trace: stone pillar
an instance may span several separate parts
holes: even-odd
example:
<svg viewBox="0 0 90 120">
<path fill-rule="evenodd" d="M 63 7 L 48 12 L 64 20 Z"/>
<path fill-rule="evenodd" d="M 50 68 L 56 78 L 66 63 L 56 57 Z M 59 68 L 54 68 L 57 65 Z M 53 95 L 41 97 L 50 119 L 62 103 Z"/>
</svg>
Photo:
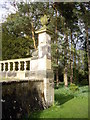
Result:
<svg viewBox="0 0 90 120">
<path fill-rule="evenodd" d="M 21 68 L 20 62 L 19 60 L 18 65 L 18 71 L 20 71 L 20 66 Z"/>
<path fill-rule="evenodd" d="M 43 82 L 43 86 L 44 84 L 43 89 L 44 100 L 45 102 L 47 107 L 51 105 L 53 105 L 54 101 L 54 77 L 53 72 L 51 68 L 51 36 L 52 32 L 50 31 L 46 25 L 47 25 L 48 20 L 46 15 L 43 15 L 45 16 L 41 18 L 41 20 L 43 27 L 39 30 L 34 33 L 37 33 L 38 35 L 38 59 L 34 57 L 32 59 L 30 62 L 30 79 L 33 80 L 31 79 L 38 80 L 42 80 Z"/>
<path fill-rule="evenodd" d="M 13 62 L 13 71 L 15 71 L 15 62 Z"/>
<path fill-rule="evenodd" d="M 26 67 L 27 67 L 26 61 L 24 61 L 24 71 L 26 71 Z"/>
<path fill-rule="evenodd" d="M 37 34 L 38 32 L 38 63 L 37 67 L 38 65 L 37 72 L 37 79 L 43 79 L 44 86 L 43 91 L 44 89 L 44 95 L 45 101 L 47 106 L 53 105 L 54 103 L 54 77 L 53 72 L 51 68 L 51 38 L 50 34 L 52 34 L 48 28 L 47 30 L 47 26 L 46 28 L 43 29 L 42 27 L 41 30 L 36 31 Z M 34 63 L 33 66 L 35 63 L 34 61 Z"/>
<path fill-rule="evenodd" d="M 10 71 L 10 62 L 8 62 L 8 71 Z"/>
</svg>

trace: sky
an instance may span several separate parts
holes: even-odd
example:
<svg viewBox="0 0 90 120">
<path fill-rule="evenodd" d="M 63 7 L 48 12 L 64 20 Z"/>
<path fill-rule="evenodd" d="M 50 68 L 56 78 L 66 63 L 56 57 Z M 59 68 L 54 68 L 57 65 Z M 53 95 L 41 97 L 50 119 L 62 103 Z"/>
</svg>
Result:
<svg viewBox="0 0 90 120">
<path fill-rule="evenodd" d="M 24 1 L 22 2 L 28 1 L 26 2 L 31 1 L 32 2 L 39 1 L 41 0 L 0 0 L 0 24 L 3 20 L 3 18 L 5 18 L 8 14 L 13 13 L 15 13 L 15 8 L 10 4 L 13 2 L 20 2 Z M 45 0 L 47 1 L 49 0 Z M 43 1 L 44 0 L 42 0 L 42 1 Z"/>
<path fill-rule="evenodd" d="M 26 2 L 31 1 L 31 2 L 40 1 L 38 0 L 0 0 L 0 24 L 3 20 L 3 18 L 5 18 L 8 14 L 13 13 L 15 13 L 15 9 L 11 4 L 14 2 L 20 2 L 24 1 L 22 2 L 28 1 Z"/>
<path fill-rule="evenodd" d="M 13 8 L 11 4 L 10 6 L 10 2 L 14 0 L 0 0 L 0 22 L 2 22 L 3 18 L 4 18 L 11 12 L 15 12 L 14 7 Z"/>
<path fill-rule="evenodd" d="M 16 10 L 12 5 L 13 2 L 20 2 L 25 1 L 23 2 L 28 1 L 30 0 L 1 0 L 0 1 L 0 23 L 4 20 L 2 19 L 8 16 L 8 14 L 13 13 L 15 13 Z M 33 2 L 35 0 L 31 0 Z"/>
</svg>

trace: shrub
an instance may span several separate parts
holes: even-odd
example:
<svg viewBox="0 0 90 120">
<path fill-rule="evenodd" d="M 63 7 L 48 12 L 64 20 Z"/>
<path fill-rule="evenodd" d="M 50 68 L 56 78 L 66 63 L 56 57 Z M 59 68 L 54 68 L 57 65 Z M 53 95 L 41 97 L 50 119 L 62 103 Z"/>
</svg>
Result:
<svg viewBox="0 0 90 120">
<path fill-rule="evenodd" d="M 79 90 L 78 86 L 77 86 L 73 83 L 71 84 L 70 85 L 70 90 L 72 90 L 74 92 L 78 90 Z"/>
<path fill-rule="evenodd" d="M 84 79 L 79 83 L 82 85 L 88 85 L 89 83 L 90 82 L 86 79 Z"/>
</svg>

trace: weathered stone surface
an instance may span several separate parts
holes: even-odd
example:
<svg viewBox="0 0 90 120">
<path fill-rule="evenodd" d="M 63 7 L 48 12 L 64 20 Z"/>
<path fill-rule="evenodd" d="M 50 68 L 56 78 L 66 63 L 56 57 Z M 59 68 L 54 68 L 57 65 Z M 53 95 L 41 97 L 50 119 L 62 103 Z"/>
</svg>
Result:
<svg viewBox="0 0 90 120">
<path fill-rule="evenodd" d="M 6 71 L 4 72 L 0 71 L 0 75 L 1 79 L 2 77 L 6 77 Z"/>
<path fill-rule="evenodd" d="M 43 58 L 46 54 L 47 58 L 51 59 L 51 46 L 49 45 L 44 45 L 40 47 L 39 48 L 40 55 L 39 58 Z"/>
<path fill-rule="evenodd" d="M 7 73 L 7 77 L 16 77 L 16 72 L 12 71 L 13 72 L 10 71 L 8 72 Z"/>
<path fill-rule="evenodd" d="M 50 35 L 45 32 L 44 33 L 40 33 L 38 36 L 38 44 L 39 42 L 38 49 L 38 57 L 40 58 L 44 57 L 44 55 L 50 56 L 51 58 L 51 47 L 50 42 L 51 44 L 51 39 Z"/>
<path fill-rule="evenodd" d="M 52 105 L 53 103 L 54 105 L 54 82 L 52 78 L 52 82 L 48 81 L 51 79 L 44 78 L 44 90 L 45 100 L 48 107 Z"/>
<path fill-rule="evenodd" d="M 31 60 L 30 63 L 30 71 L 34 71 L 32 70 L 37 71 L 38 69 L 38 59 L 33 59 L 35 60 Z"/>
<path fill-rule="evenodd" d="M 35 79 L 40 80 L 44 80 L 44 78 L 48 78 L 52 80 L 53 80 L 54 75 L 53 77 L 53 71 L 51 70 L 41 70 L 43 71 L 40 70 L 38 71 L 30 71 L 28 74 L 28 76 L 30 80 Z"/>
<path fill-rule="evenodd" d="M 31 79 L 43 80 L 43 78 L 49 78 L 50 80 L 53 79 L 53 71 L 51 70 L 39 70 L 37 71 L 23 71 L 19 72 L 21 71 L 17 72 L 19 71 L 15 72 L 12 71 L 8 72 L 0 72 L 0 77 L 3 78 L 15 78 L 20 79 L 20 77 L 22 81 L 23 80 L 26 78 L 28 81 L 28 79 L 32 80 Z"/>
<path fill-rule="evenodd" d="M 47 59 L 46 55 L 44 58 L 36 59 L 30 61 L 30 71 L 44 70 L 50 70 L 51 68 L 51 60 L 49 59 Z"/>
<path fill-rule="evenodd" d="M 35 50 L 32 54 L 33 58 L 35 56 L 38 56 L 38 50 L 39 49 Z"/>
<path fill-rule="evenodd" d="M 28 114 L 32 112 L 32 111 L 41 110 L 45 108 L 46 108 L 46 104 L 44 99 L 43 82 L 37 81 L 36 82 L 30 81 L 25 81 L 27 82 L 15 83 L 6 83 L 2 84 L 2 99 L 0 100 L 4 101 L 2 103 L 3 110 L 2 108 L 2 116 L 3 120 L 8 120 L 12 119 L 12 120 L 16 119 L 20 119 L 22 120 L 25 116 L 28 117 Z"/>
</svg>

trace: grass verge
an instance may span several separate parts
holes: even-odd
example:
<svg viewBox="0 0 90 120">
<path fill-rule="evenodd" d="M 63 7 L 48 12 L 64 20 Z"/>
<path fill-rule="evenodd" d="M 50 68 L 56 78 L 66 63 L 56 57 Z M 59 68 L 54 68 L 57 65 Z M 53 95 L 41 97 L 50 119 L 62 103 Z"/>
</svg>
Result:
<svg viewBox="0 0 90 120">
<path fill-rule="evenodd" d="M 88 86 L 82 86 L 84 87 L 79 87 L 79 90 L 74 92 L 69 89 L 69 87 L 67 88 L 63 87 L 59 87 L 59 89 L 55 89 L 55 104 L 49 108 L 45 110 L 37 112 L 31 113 L 30 112 L 29 119 L 34 118 L 88 118 L 88 91 L 89 93 L 88 88 Z"/>
</svg>

